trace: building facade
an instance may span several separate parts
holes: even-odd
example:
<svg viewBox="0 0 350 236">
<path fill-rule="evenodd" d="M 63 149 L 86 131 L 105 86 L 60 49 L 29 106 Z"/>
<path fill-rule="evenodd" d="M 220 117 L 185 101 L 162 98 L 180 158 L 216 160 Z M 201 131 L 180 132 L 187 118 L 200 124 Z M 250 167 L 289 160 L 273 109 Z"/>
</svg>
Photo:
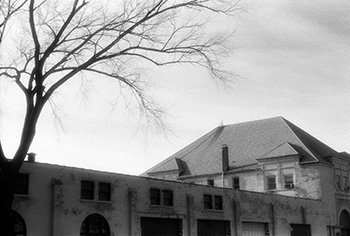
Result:
<svg viewBox="0 0 350 236">
<path fill-rule="evenodd" d="M 155 178 L 180 181 L 241 190 L 319 200 L 328 204 L 333 207 L 336 217 L 336 232 L 340 231 L 342 235 L 350 235 L 350 220 L 349 216 L 350 198 L 349 178 L 350 164 L 350 157 L 348 153 L 336 151 L 285 119 L 281 117 L 267 119 L 218 127 L 192 143 L 144 173 L 143 175 Z"/>
<path fill-rule="evenodd" d="M 283 196 L 273 193 L 263 193 L 219 187 L 133 176 L 68 167 L 32 162 L 25 162 L 21 169 L 21 176 L 18 180 L 13 210 L 13 214 L 15 235 L 28 236 L 107 236 L 111 235 L 130 236 L 177 236 L 181 235 L 192 236 L 245 236 L 250 235 L 299 236 L 308 235 L 327 236 L 339 231 L 338 214 L 333 203 L 320 199 L 309 199 L 297 197 Z M 349 207 L 343 207 L 344 211 L 349 212 Z"/>
</svg>

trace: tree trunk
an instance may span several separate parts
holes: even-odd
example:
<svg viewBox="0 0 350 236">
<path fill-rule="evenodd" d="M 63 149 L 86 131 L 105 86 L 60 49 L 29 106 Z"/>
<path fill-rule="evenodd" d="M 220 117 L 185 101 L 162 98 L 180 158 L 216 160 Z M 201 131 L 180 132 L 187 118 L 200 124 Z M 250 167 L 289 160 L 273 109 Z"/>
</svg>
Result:
<svg viewBox="0 0 350 236">
<path fill-rule="evenodd" d="M 11 236 L 13 231 L 12 227 L 13 227 L 11 220 L 11 211 L 14 198 L 14 195 L 15 181 L 18 171 L 17 169 L 12 167 L 14 166 L 9 162 L 5 165 L 7 166 L 2 166 L 0 174 L 0 235 L 5 236 Z"/>
</svg>

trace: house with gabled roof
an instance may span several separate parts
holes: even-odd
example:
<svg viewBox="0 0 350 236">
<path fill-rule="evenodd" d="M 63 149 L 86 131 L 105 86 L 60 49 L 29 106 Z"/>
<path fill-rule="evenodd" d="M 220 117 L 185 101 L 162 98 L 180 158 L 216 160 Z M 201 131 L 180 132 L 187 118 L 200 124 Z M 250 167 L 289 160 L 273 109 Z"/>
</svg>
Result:
<svg viewBox="0 0 350 236">
<path fill-rule="evenodd" d="M 349 185 L 350 155 L 345 152 L 338 152 L 325 144 L 284 118 L 280 117 L 266 119 L 230 125 L 219 126 L 147 171 L 141 175 L 157 178 L 181 181 L 214 186 L 298 197 L 314 199 L 321 199 L 329 204 L 333 204 L 339 214 L 346 208 L 349 212 L 350 204 L 350 190 Z"/>
</svg>

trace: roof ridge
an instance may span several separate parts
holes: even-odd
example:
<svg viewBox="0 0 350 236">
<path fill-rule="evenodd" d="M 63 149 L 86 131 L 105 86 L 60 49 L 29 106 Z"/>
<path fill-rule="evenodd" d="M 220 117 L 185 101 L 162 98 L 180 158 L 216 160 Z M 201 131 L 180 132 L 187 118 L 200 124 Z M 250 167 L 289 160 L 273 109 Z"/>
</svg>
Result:
<svg viewBox="0 0 350 236">
<path fill-rule="evenodd" d="M 291 124 L 299 129 L 301 129 L 286 119 L 282 117 L 281 117 L 283 121 L 287 126 L 288 128 L 297 139 L 298 140 L 299 140 L 302 145 L 308 152 L 311 156 L 311 157 L 315 159 L 315 162 L 320 162 L 316 156 L 314 154 L 304 143 L 300 138 L 295 132 L 290 125 Z"/>
<path fill-rule="evenodd" d="M 142 175 L 154 172 L 154 170 L 160 167 L 166 163 L 167 163 L 175 158 L 179 159 L 180 160 L 184 157 L 188 155 L 194 151 L 199 147 L 206 141 L 211 137 L 216 134 L 217 137 L 220 135 L 215 131 L 220 129 L 220 134 L 222 131 L 226 126 L 225 125 L 221 125 L 210 131 L 210 132 L 203 135 L 199 138 L 184 147 L 167 158 L 156 165 L 147 170 L 140 174 Z M 206 136 L 207 135 L 209 136 L 207 137 L 194 147 L 180 157 L 176 157 L 176 155 L 186 148 L 194 144 L 198 141 Z"/>
<path fill-rule="evenodd" d="M 247 124 L 252 123 L 261 122 L 269 120 L 284 119 L 282 116 L 276 116 L 274 117 L 266 118 L 262 119 L 258 119 L 247 121 L 240 122 L 238 123 L 234 123 L 226 125 L 223 126 L 233 126 Z"/>
</svg>

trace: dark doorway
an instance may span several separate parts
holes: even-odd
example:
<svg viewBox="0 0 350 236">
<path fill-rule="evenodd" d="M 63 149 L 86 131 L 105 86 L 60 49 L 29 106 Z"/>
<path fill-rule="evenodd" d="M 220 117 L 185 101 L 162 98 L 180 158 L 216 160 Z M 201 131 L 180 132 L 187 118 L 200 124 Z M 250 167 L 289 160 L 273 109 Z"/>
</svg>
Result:
<svg viewBox="0 0 350 236">
<path fill-rule="evenodd" d="M 341 232 L 341 236 L 350 236 L 350 213 L 345 210 L 343 210 L 340 215 L 339 226 L 340 224 Z"/>
<path fill-rule="evenodd" d="M 292 228 L 291 235 L 292 236 L 309 236 L 313 235 L 311 233 L 311 227 L 310 225 L 300 224 L 291 224 L 291 230 Z"/>
<path fill-rule="evenodd" d="M 182 234 L 182 219 L 157 218 L 141 217 L 141 235 L 144 236 L 181 236 Z"/>
<path fill-rule="evenodd" d="M 231 235 L 230 230 L 230 223 L 229 221 L 211 220 L 198 220 L 197 222 L 197 226 L 198 236 L 229 236 Z"/>
</svg>

